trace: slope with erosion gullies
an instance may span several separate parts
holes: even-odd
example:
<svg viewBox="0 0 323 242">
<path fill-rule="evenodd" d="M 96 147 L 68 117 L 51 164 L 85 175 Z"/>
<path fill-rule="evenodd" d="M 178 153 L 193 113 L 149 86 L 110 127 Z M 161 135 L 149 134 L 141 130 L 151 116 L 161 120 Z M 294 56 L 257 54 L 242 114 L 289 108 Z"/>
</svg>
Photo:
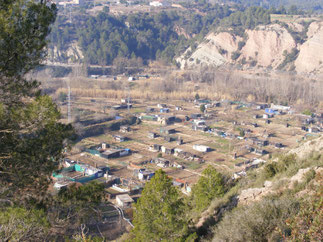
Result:
<svg viewBox="0 0 323 242">
<path fill-rule="evenodd" d="M 323 38 L 323 21 L 316 20 L 307 26 L 305 22 L 299 23 L 281 24 L 275 23 L 264 26 L 259 26 L 252 30 L 250 29 L 244 30 L 244 38 L 230 32 L 209 33 L 205 38 L 203 42 L 199 44 L 195 50 L 188 49 L 184 54 L 176 59 L 182 69 L 191 67 L 203 64 L 217 66 L 228 64 L 243 66 L 243 68 L 266 68 L 279 70 L 296 71 L 299 73 L 323 73 Z"/>
</svg>

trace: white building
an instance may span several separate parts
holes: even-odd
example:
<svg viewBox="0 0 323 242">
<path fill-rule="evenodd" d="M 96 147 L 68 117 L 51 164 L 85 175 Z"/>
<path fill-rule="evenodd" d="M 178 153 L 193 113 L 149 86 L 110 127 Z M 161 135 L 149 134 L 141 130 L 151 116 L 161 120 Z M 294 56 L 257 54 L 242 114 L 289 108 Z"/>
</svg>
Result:
<svg viewBox="0 0 323 242">
<path fill-rule="evenodd" d="M 123 194 L 121 195 L 117 195 L 116 197 L 116 201 L 117 205 L 123 208 L 127 208 L 131 207 L 131 204 L 135 201 L 127 194 Z"/>
<path fill-rule="evenodd" d="M 157 0 L 159 1 L 154 1 L 150 2 L 150 6 L 157 7 L 164 7 L 171 6 L 170 2 L 169 2 L 165 0 Z"/>
<path fill-rule="evenodd" d="M 201 152 L 209 152 L 210 151 L 210 147 L 203 145 L 195 144 L 194 146 L 193 144 L 193 149 Z"/>
</svg>

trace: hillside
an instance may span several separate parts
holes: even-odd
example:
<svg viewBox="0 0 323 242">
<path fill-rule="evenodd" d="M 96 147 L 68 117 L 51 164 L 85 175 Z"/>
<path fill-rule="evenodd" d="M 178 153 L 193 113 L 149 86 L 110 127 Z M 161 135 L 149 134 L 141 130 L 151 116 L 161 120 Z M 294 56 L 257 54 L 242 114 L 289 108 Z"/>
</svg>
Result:
<svg viewBox="0 0 323 242">
<path fill-rule="evenodd" d="M 244 38 L 232 33 L 227 32 L 211 33 L 207 35 L 202 43 L 198 45 L 195 51 L 191 55 L 188 51 L 176 60 L 180 65 L 182 69 L 198 65 L 208 65 L 221 66 L 225 64 L 230 64 L 241 65 L 245 68 L 253 67 L 260 68 L 265 68 L 281 70 L 294 70 L 300 73 L 304 72 L 319 73 L 323 73 L 323 56 L 320 54 L 323 50 L 322 42 L 323 42 L 323 21 L 314 21 L 308 26 L 302 22 L 302 24 L 278 24 L 276 23 L 265 26 L 259 26 L 252 30 L 248 29 L 244 31 Z"/>
<path fill-rule="evenodd" d="M 319 199 L 322 194 L 322 177 L 323 173 L 322 164 L 322 159 L 323 141 L 322 136 L 305 142 L 284 156 L 280 156 L 269 161 L 262 167 L 255 171 L 248 172 L 247 176 L 238 181 L 232 189 L 221 199 L 214 199 L 209 208 L 202 215 L 197 225 L 205 234 L 209 241 L 277 241 L 284 238 L 288 241 L 294 241 L 303 237 L 302 241 L 315 241 L 322 236 L 322 224 L 319 222 L 322 218 L 322 213 L 316 212 L 314 208 L 318 205 L 317 209 L 322 208 L 322 200 Z M 307 221 L 303 221 L 307 215 L 311 219 Z"/>
</svg>

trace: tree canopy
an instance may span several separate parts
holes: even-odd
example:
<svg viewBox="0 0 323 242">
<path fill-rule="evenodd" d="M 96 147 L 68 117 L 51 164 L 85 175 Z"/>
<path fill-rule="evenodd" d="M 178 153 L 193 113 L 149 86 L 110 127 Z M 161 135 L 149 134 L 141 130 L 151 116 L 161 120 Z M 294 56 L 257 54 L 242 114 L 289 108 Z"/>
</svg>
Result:
<svg viewBox="0 0 323 242">
<path fill-rule="evenodd" d="M 135 206 L 134 217 L 134 228 L 132 232 L 135 238 L 134 241 L 180 241 L 184 239 L 188 232 L 188 225 L 187 220 L 185 217 L 185 205 L 178 189 L 172 185 L 172 180 L 161 170 L 157 170 L 155 175 L 145 187 L 140 198 Z"/>
<path fill-rule="evenodd" d="M 224 195 L 225 190 L 224 187 L 224 181 L 223 177 L 221 173 L 217 172 L 215 168 L 211 166 L 209 166 L 202 172 L 202 176 L 199 179 L 197 183 L 193 186 L 192 190 L 193 206 L 197 211 L 201 211 L 207 207 L 214 198 Z"/>
<path fill-rule="evenodd" d="M 1 186 L 0 195 L 9 200 L 19 197 L 20 203 L 24 198 L 33 199 L 40 199 L 46 193 L 52 172 L 56 169 L 63 149 L 66 145 L 65 141 L 72 135 L 72 129 L 70 125 L 66 125 L 59 122 L 60 114 L 56 106 L 49 96 L 41 94 L 38 82 L 25 76 L 42 62 L 46 54 L 45 47 L 47 43 L 46 38 L 50 31 L 50 25 L 54 22 L 56 14 L 56 6 L 43 1 L 22 1 L 1 1 L 0 6 L 0 175 L 0 182 Z"/>
</svg>

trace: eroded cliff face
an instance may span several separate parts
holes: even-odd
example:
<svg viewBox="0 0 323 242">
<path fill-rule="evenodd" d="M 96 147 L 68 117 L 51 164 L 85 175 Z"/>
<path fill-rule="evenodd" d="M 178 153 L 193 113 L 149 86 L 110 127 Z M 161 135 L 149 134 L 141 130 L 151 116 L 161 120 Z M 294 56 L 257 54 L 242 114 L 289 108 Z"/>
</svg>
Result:
<svg viewBox="0 0 323 242">
<path fill-rule="evenodd" d="M 232 53 L 238 48 L 238 42 L 242 40 L 242 38 L 238 36 L 235 36 L 230 33 L 226 32 L 222 32 L 218 34 L 211 33 L 206 36 L 205 39 L 197 48 L 192 54 L 188 54 L 192 51 L 190 49 L 185 52 L 183 56 L 179 57 L 176 61 L 180 63 L 182 68 L 200 64 L 208 64 L 218 66 L 231 62 L 230 57 Z"/>
<path fill-rule="evenodd" d="M 262 26 L 254 30 L 245 30 L 248 37 L 245 45 L 241 50 L 241 54 L 240 59 L 245 57 L 246 61 L 254 60 L 255 65 L 265 67 L 271 67 L 275 69 L 284 61 L 284 51 L 291 52 L 292 49 L 296 47 L 296 43 L 290 33 L 284 28 L 277 24 L 273 24 L 275 25 Z"/>
<path fill-rule="evenodd" d="M 299 53 L 298 57 L 295 62 L 296 70 L 297 72 L 316 73 L 323 73 L 323 21 L 321 22 L 313 22 L 309 27 L 307 34 L 308 38 L 306 42 L 299 47 Z"/>
<path fill-rule="evenodd" d="M 297 43 L 292 35 L 287 28 L 279 24 L 273 24 L 265 26 L 259 26 L 253 30 L 246 30 L 244 38 L 227 32 L 213 33 L 208 34 L 205 39 L 193 52 L 189 51 L 177 59 L 183 69 L 203 64 L 217 66 L 228 64 L 238 64 L 244 68 L 252 67 L 257 68 L 283 69 L 288 70 L 292 69 L 298 72 L 313 73 L 323 73 L 323 22 L 317 21 L 310 24 L 307 33 L 307 38 L 303 44 Z M 301 32 L 305 30 L 304 26 L 298 23 L 289 24 L 289 29 L 297 32 Z M 296 54 L 292 57 L 288 58 L 285 57 L 294 50 Z"/>
<path fill-rule="evenodd" d="M 60 51 L 56 46 L 48 51 L 48 55 L 47 60 L 50 62 L 72 63 L 75 63 L 83 59 L 84 59 L 84 57 L 81 48 L 79 47 L 77 42 L 73 42 L 69 44 L 68 48 L 64 51 Z"/>
</svg>

